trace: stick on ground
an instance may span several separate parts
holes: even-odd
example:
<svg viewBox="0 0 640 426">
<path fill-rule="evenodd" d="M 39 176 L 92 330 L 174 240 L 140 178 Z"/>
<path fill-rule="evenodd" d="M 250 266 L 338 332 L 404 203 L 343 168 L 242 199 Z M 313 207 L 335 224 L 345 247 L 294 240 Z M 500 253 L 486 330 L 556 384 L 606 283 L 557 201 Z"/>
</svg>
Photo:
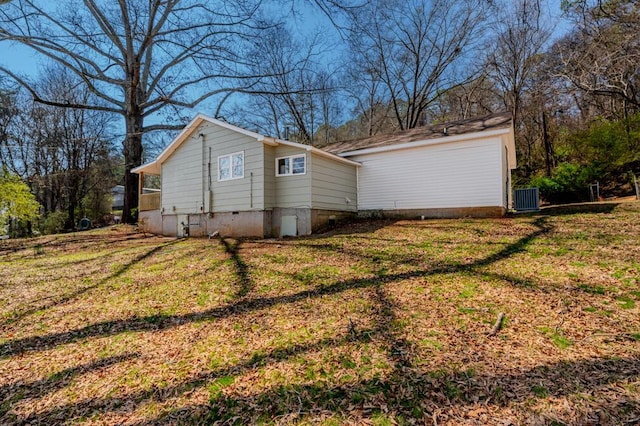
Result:
<svg viewBox="0 0 640 426">
<path fill-rule="evenodd" d="M 502 311 L 501 313 L 499 313 L 498 317 L 492 329 L 489 333 L 489 337 L 495 335 L 500 331 L 505 315 Z"/>
</svg>

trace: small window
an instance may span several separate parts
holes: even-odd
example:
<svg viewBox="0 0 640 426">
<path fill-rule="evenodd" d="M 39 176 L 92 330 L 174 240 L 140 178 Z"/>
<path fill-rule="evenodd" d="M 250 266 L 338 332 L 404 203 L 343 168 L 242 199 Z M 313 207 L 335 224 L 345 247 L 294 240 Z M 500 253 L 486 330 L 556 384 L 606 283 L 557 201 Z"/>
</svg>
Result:
<svg viewBox="0 0 640 426">
<path fill-rule="evenodd" d="M 218 157 L 218 181 L 243 178 L 244 176 L 244 152 L 235 153 Z"/>
<path fill-rule="evenodd" d="M 301 154 L 303 155 L 299 155 L 277 158 L 276 161 L 276 176 L 301 175 L 306 174 L 306 154 Z"/>
</svg>

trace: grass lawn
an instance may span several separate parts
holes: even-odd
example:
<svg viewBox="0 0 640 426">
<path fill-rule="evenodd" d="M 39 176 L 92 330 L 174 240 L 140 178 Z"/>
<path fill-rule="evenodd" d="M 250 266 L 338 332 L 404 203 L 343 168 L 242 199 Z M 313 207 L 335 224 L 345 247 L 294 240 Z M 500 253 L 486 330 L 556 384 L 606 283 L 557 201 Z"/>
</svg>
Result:
<svg viewBox="0 0 640 426">
<path fill-rule="evenodd" d="M 178 239 L 144 236 L 125 226 L 74 234 L 0 242 L 0 424 L 38 424 L 322 424 L 555 425 L 620 424 L 640 422 L 640 202 L 613 205 L 607 212 L 524 216 L 516 218 L 365 222 L 348 225 L 323 235 L 286 240 Z M 489 335 L 500 313 L 505 313 L 501 330 Z"/>
</svg>

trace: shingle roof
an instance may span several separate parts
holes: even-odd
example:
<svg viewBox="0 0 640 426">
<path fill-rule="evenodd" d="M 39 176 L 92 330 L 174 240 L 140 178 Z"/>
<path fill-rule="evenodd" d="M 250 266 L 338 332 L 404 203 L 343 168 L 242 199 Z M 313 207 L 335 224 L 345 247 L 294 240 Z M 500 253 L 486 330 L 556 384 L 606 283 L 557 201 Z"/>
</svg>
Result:
<svg viewBox="0 0 640 426">
<path fill-rule="evenodd" d="M 509 128 L 512 124 L 512 116 L 510 112 L 500 112 L 481 117 L 421 127 L 399 132 L 393 134 L 377 135 L 370 137 L 338 142 L 321 147 L 321 149 L 333 154 L 337 154 L 364 149 L 373 148 L 420 141 L 445 137 L 485 131 L 504 128 Z"/>
</svg>

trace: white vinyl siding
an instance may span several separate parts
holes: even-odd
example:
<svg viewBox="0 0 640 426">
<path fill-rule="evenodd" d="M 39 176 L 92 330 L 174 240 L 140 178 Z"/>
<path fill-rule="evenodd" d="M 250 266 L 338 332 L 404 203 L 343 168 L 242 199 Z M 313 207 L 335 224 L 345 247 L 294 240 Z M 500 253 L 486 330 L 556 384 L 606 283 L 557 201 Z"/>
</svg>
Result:
<svg viewBox="0 0 640 426">
<path fill-rule="evenodd" d="M 363 163 L 358 172 L 359 193 L 358 208 L 364 210 L 428 209 L 433 208 L 502 206 L 504 186 L 502 168 L 503 145 L 499 137 L 488 139 L 459 142 L 353 156 L 349 159 Z"/>
<path fill-rule="evenodd" d="M 502 147 L 502 165 L 503 195 L 503 203 L 502 205 L 506 208 L 508 208 L 510 203 L 511 184 L 510 181 L 510 171 L 508 167 L 508 148 L 505 144 Z"/>
<path fill-rule="evenodd" d="M 311 160 L 312 166 L 312 208 L 316 209 L 320 209 L 344 211 L 357 211 L 357 175 L 356 166 L 337 162 L 318 155 L 313 155 Z"/>
</svg>

